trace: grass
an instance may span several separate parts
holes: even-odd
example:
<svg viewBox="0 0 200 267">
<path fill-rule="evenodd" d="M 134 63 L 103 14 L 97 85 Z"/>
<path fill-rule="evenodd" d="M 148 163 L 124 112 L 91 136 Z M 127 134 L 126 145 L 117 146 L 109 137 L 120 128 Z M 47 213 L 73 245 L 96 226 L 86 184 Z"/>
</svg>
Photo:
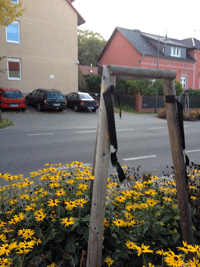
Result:
<svg viewBox="0 0 200 267">
<path fill-rule="evenodd" d="M 121 105 L 121 110 L 126 112 L 133 113 L 138 113 L 136 114 L 140 113 L 138 112 L 132 107 L 128 105 Z M 114 106 L 115 108 L 115 112 L 117 108 L 118 109 L 119 109 L 119 105 L 115 104 Z"/>
<path fill-rule="evenodd" d="M 8 126 L 14 125 L 14 123 L 13 122 L 6 119 L 0 119 L 0 129 L 4 128 Z"/>
</svg>

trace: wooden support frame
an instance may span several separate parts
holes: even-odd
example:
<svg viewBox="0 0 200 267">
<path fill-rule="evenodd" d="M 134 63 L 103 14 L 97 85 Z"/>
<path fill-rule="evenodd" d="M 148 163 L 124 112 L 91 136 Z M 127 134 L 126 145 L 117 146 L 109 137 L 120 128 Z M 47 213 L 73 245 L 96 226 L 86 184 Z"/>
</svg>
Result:
<svg viewBox="0 0 200 267">
<path fill-rule="evenodd" d="M 164 96 L 169 95 L 175 95 L 174 79 L 176 78 L 176 72 L 171 70 L 149 69 L 136 68 L 130 67 L 111 65 L 105 65 L 99 68 L 99 72 L 102 76 L 101 91 L 101 96 L 96 143 L 94 165 L 94 179 L 92 197 L 89 236 L 87 262 L 87 267 L 101 267 L 103 235 L 105 212 L 108 171 L 110 159 L 110 143 L 108 131 L 108 126 L 105 106 L 102 94 L 110 85 L 115 85 L 115 80 L 118 79 L 162 79 L 164 90 Z M 185 165 L 183 155 L 183 149 L 181 146 L 181 136 L 177 118 L 177 111 L 175 107 L 175 103 L 166 103 L 167 114 L 167 118 L 172 155 L 175 173 L 175 177 L 181 218 L 181 225 L 183 240 L 193 245 L 193 236 L 192 225 L 189 202 L 187 192 L 186 178 Z"/>
</svg>

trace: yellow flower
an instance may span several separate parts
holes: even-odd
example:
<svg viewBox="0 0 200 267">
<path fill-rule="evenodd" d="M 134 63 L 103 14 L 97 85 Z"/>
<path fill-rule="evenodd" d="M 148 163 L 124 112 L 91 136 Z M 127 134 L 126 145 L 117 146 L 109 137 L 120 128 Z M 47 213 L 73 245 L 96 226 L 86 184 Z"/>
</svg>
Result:
<svg viewBox="0 0 200 267">
<path fill-rule="evenodd" d="M 187 266 L 194 267 L 200 266 L 200 264 L 199 260 L 194 257 L 193 256 L 193 260 L 189 259 L 191 260 L 187 261 Z"/>
<path fill-rule="evenodd" d="M 143 244 L 140 246 L 142 247 L 136 246 L 136 248 L 138 255 L 139 256 L 144 253 L 154 253 L 152 252 L 154 251 L 149 249 L 150 246 L 147 246 Z"/>
<path fill-rule="evenodd" d="M 66 218 L 60 219 L 63 221 L 60 223 L 64 224 L 65 227 L 67 227 L 74 224 L 75 222 L 73 217 L 69 218 L 70 219 Z"/>
<path fill-rule="evenodd" d="M 9 258 L 1 258 L 0 261 L 0 266 L 3 267 L 12 266 L 12 260 Z"/>
<path fill-rule="evenodd" d="M 66 194 L 66 193 L 62 187 L 61 189 L 56 191 L 55 195 L 60 196 L 62 196 Z"/>
<path fill-rule="evenodd" d="M 74 180 L 69 180 L 68 178 L 67 183 L 72 184 L 74 183 Z"/>
<path fill-rule="evenodd" d="M 183 245 L 183 247 L 177 247 L 179 251 L 180 250 L 186 253 L 187 255 L 188 253 L 189 252 L 196 252 L 195 248 L 193 246 L 189 244 L 188 245 L 186 241 L 182 241 Z"/>
<path fill-rule="evenodd" d="M 83 204 L 87 203 L 87 200 L 86 200 L 82 198 L 82 199 L 75 200 L 75 202 L 76 204 L 81 206 L 82 208 L 83 206 Z"/>
<path fill-rule="evenodd" d="M 157 193 L 154 189 L 150 189 L 146 191 L 145 190 L 145 194 L 152 195 L 153 196 L 157 195 Z"/>
<path fill-rule="evenodd" d="M 6 236 L 3 234 L 0 235 L 0 240 L 3 242 L 7 241 L 6 240 Z"/>
<path fill-rule="evenodd" d="M 114 224 L 119 227 L 120 226 L 124 226 L 124 222 L 125 223 L 123 219 L 117 219 L 113 221 Z"/>
<path fill-rule="evenodd" d="M 158 203 L 158 201 L 153 199 L 147 199 L 146 204 L 148 204 L 148 206 L 153 207 Z"/>
<path fill-rule="evenodd" d="M 56 267 L 55 263 L 51 263 L 53 264 L 47 265 L 47 267 Z"/>
<path fill-rule="evenodd" d="M 136 249 L 137 245 L 133 242 L 132 241 L 128 241 L 125 243 L 128 248 L 131 249 Z"/>
<path fill-rule="evenodd" d="M 30 240 L 35 233 L 35 231 L 30 229 L 23 229 L 18 231 L 18 235 L 22 235 L 23 238 L 28 239 L 29 238 Z"/>
<path fill-rule="evenodd" d="M 4 255 L 5 253 L 6 255 L 7 256 L 8 256 L 12 250 L 16 248 L 17 246 L 16 242 L 14 242 L 10 244 L 2 244 L 2 246 L 0 248 L 0 256 Z"/>
<path fill-rule="evenodd" d="M 160 249 L 156 251 L 156 254 L 163 255 L 165 255 L 167 253 L 162 250 L 164 249 Z"/>
<path fill-rule="evenodd" d="M 116 201 L 123 203 L 125 202 L 126 198 L 125 196 L 118 196 L 114 198 Z"/>
<path fill-rule="evenodd" d="M 65 207 L 66 210 L 71 210 L 76 207 L 77 207 L 77 204 L 73 201 L 66 201 L 64 202 L 66 206 Z"/>
<path fill-rule="evenodd" d="M 107 219 L 104 219 L 104 223 L 105 227 L 109 227 L 110 224 L 109 223 Z"/>
<path fill-rule="evenodd" d="M 104 261 L 104 262 L 108 264 L 108 267 L 109 267 L 114 263 L 114 259 L 113 261 L 110 257 L 106 257 Z"/>
<path fill-rule="evenodd" d="M 17 249 L 16 253 L 21 254 L 26 254 L 30 252 L 34 247 L 35 243 L 32 239 L 31 241 L 20 242 L 19 245 L 18 244 L 16 251 Z"/>
<path fill-rule="evenodd" d="M 60 202 L 58 199 L 52 200 L 54 199 L 50 199 L 48 202 L 47 200 L 48 206 L 55 207 L 53 206 L 58 206 L 59 201 Z"/>
<path fill-rule="evenodd" d="M 43 211 L 43 209 L 41 209 L 39 210 L 34 212 L 35 217 L 36 221 L 43 221 L 43 220 L 46 216 L 46 215 Z"/>
<path fill-rule="evenodd" d="M 164 259 L 167 264 L 173 267 L 181 267 L 185 265 L 185 264 L 182 258 L 182 255 L 176 255 L 173 251 L 169 250 L 169 252 L 166 252 Z"/>
<path fill-rule="evenodd" d="M 195 245 L 195 251 L 197 254 L 199 258 L 200 256 L 200 245 Z"/>
<path fill-rule="evenodd" d="M 79 184 L 78 189 L 83 190 L 83 191 L 88 189 L 88 186 L 85 184 Z"/>
</svg>

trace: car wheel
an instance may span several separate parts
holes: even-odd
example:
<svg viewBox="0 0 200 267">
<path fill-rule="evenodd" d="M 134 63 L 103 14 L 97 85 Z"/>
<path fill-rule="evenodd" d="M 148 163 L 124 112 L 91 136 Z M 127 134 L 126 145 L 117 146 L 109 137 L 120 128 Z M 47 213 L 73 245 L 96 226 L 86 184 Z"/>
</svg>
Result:
<svg viewBox="0 0 200 267">
<path fill-rule="evenodd" d="M 25 108 L 22 108 L 22 111 L 25 112 Z"/>
<path fill-rule="evenodd" d="M 93 109 L 92 112 L 96 112 L 96 109 Z"/>
<path fill-rule="evenodd" d="M 37 110 L 40 111 L 41 111 L 41 106 L 39 102 L 37 105 Z"/>
<path fill-rule="evenodd" d="M 74 111 L 77 112 L 79 111 L 79 109 L 77 105 L 74 106 Z"/>
</svg>

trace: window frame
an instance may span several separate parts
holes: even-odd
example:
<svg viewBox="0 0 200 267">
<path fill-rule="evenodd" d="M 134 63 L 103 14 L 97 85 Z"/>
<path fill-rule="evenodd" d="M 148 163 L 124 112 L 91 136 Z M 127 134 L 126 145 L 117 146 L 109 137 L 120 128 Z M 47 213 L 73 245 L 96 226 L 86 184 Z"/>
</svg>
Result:
<svg viewBox="0 0 200 267">
<path fill-rule="evenodd" d="M 21 64 L 21 59 L 19 59 L 7 58 L 7 68 L 8 72 L 7 70 L 8 78 L 8 80 L 14 80 L 21 81 L 22 79 Z M 9 62 L 18 62 L 19 64 L 19 75 L 20 77 L 19 78 L 15 77 L 9 77 L 9 70 L 10 72 L 9 67 Z"/>
<path fill-rule="evenodd" d="M 181 82 L 180 80 L 183 90 L 185 91 L 187 88 L 187 77 L 183 76 L 181 76 Z"/>
<path fill-rule="evenodd" d="M 181 57 L 181 49 L 178 47 L 173 47 L 172 45 L 171 50 L 171 56 L 176 57 Z"/>
<path fill-rule="evenodd" d="M 20 44 L 21 43 L 20 36 L 21 38 L 20 33 L 20 22 L 18 21 L 13 21 L 13 22 L 9 24 L 6 28 L 6 42 L 11 43 Z M 7 30 L 8 32 L 8 27 L 13 24 L 18 26 L 18 39 L 19 41 L 8 40 L 8 33 Z"/>
</svg>

